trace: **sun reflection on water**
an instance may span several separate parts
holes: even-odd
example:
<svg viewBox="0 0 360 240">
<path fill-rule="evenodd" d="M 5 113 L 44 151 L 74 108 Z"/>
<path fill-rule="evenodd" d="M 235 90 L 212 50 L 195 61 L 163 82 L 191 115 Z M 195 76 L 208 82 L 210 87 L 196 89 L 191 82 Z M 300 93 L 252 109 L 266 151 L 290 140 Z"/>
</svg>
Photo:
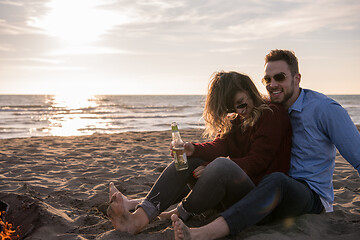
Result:
<svg viewBox="0 0 360 240">
<path fill-rule="evenodd" d="M 92 95 L 80 94 L 63 94 L 61 95 L 55 95 L 50 101 L 52 110 L 56 110 L 56 114 L 49 118 L 50 125 L 47 130 L 49 135 L 58 136 L 74 136 L 92 134 L 97 131 L 93 129 L 98 129 L 105 128 L 107 124 L 103 118 L 101 122 L 97 118 L 92 116 L 94 113 L 91 111 L 98 106 L 96 96 Z"/>
<path fill-rule="evenodd" d="M 81 109 L 92 108 L 97 106 L 96 101 L 95 102 L 96 96 L 88 94 L 61 94 L 59 95 L 55 95 L 52 100 L 53 102 L 53 106 L 58 108 L 75 109 Z"/>
</svg>

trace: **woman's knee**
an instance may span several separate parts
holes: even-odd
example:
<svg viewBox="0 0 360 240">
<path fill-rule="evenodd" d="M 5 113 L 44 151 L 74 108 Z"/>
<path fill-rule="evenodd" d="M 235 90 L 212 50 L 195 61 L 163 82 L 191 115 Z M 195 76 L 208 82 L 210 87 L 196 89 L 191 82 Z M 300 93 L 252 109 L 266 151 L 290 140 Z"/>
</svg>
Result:
<svg viewBox="0 0 360 240">
<path fill-rule="evenodd" d="M 245 175 L 247 176 L 245 172 L 234 162 L 228 158 L 220 157 L 218 158 L 217 158 L 209 164 L 206 167 L 204 171 L 203 175 L 208 174 L 213 176 L 217 176 L 223 178 L 225 177 L 223 176 L 227 176 L 229 177 L 233 175 L 240 176 Z"/>
<path fill-rule="evenodd" d="M 220 158 L 217 158 L 207 165 L 208 170 L 209 169 L 213 169 L 219 172 L 223 172 L 221 173 L 227 172 L 227 171 L 235 166 L 239 167 L 233 162 L 233 161 L 227 158 L 223 157 L 218 157 Z"/>
</svg>

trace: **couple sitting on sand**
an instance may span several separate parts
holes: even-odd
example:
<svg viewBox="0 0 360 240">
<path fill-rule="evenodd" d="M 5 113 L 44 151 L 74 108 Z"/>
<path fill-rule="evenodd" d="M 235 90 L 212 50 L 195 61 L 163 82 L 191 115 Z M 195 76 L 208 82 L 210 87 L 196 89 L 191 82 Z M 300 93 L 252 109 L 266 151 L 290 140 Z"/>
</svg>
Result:
<svg viewBox="0 0 360 240">
<path fill-rule="evenodd" d="M 334 198 L 332 182 L 332 176 L 335 164 L 336 148 L 349 163 L 360 173 L 360 134 L 347 113 L 338 103 L 320 93 L 299 87 L 301 76 L 298 69 L 298 61 L 293 52 L 286 50 L 272 50 L 265 58 L 265 74 L 262 80 L 270 96 L 270 102 L 262 97 L 249 77 L 235 72 L 222 72 L 214 74 L 210 83 L 203 116 L 206 124 L 205 135 L 216 136 L 215 140 L 201 144 L 185 143 L 185 150 L 188 157 L 189 169 L 177 172 L 173 162 L 165 169 L 157 180 L 145 199 L 128 199 L 110 182 L 110 203 L 107 214 L 116 230 L 136 234 L 157 217 L 171 218 L 173 223 L 175 239 L 216 239 L 229 235 L 233 236 L 251 225 L 309 213 L 318 214 L 324 211 L 331 212 Z M 199 228 L 189 228 L 183 223 L 191 217 L 214 208 L 223 210 L 213 222 Z M 177 203 L 181 199 L 177 207 L 169 212 L 163 212 L 173 204 Z"/>
</svg>

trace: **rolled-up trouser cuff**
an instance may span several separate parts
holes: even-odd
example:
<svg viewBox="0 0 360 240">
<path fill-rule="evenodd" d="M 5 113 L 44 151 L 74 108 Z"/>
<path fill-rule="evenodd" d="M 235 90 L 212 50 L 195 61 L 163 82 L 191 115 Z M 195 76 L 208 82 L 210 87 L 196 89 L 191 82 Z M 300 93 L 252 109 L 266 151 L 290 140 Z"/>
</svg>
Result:
<svg viewBox="0 0 360 240">
<path fill-rule="evenodd" d="M 240 229 L 244 229 L 245 227 L 246 226 L 241 226 L 236 224 L 240 223 L 232 220 L 232 215 L 230 211 L 226 211 L 219 214 L 221 215 L 219 216 L 223 217 L 227 224 L 230 232 L 229 235 L 232 237 L 236 236 L 238 234 L 239 230 Z M 239 219 L 242 219 L 242 216 L 235 216 Z"/>
<path fill-rule="evenodd" d="M 149 223 L 150 222 L 154 219 L 159 215 L 159 211 L 156 206 L 152 205 L 154 204 L 152 203 L 146 199 L 140 203 L 140 204 L 136 206 L 136 209 L 140 208 L 139 207 L 143 208 L 143 209 L 147 215 L 149 219 Z"/>
<path fill-rule="evenodd" d="M 183 221 L 187 221 L 190 217 L 194 216 L 195 214 L 189 212 L 184 209 L 182 202 L 178 204 L 177 209 L 179 215 L 178 215 Z"/>
</svg>

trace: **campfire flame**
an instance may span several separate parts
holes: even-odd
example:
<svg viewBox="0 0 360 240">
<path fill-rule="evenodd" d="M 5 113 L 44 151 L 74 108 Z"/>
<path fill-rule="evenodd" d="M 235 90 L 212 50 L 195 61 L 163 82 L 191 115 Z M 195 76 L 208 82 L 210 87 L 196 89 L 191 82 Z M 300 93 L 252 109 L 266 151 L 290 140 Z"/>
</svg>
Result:
<svg viewBox="0 0 360 240">
<path fill-rule="evenodd" d="M 14 240 L 19 239 L 19 235 L 15 233 L 17 231 L 12 229 L 13 225 L 4 220 L 4 222 L 1 217 L 3 215 L 5 215 L 5 211 L 2 212 L 0 212 L 0 225 L 1 225 L 3 229 L 0 233 L 1 240 Z"/>
</svg>

